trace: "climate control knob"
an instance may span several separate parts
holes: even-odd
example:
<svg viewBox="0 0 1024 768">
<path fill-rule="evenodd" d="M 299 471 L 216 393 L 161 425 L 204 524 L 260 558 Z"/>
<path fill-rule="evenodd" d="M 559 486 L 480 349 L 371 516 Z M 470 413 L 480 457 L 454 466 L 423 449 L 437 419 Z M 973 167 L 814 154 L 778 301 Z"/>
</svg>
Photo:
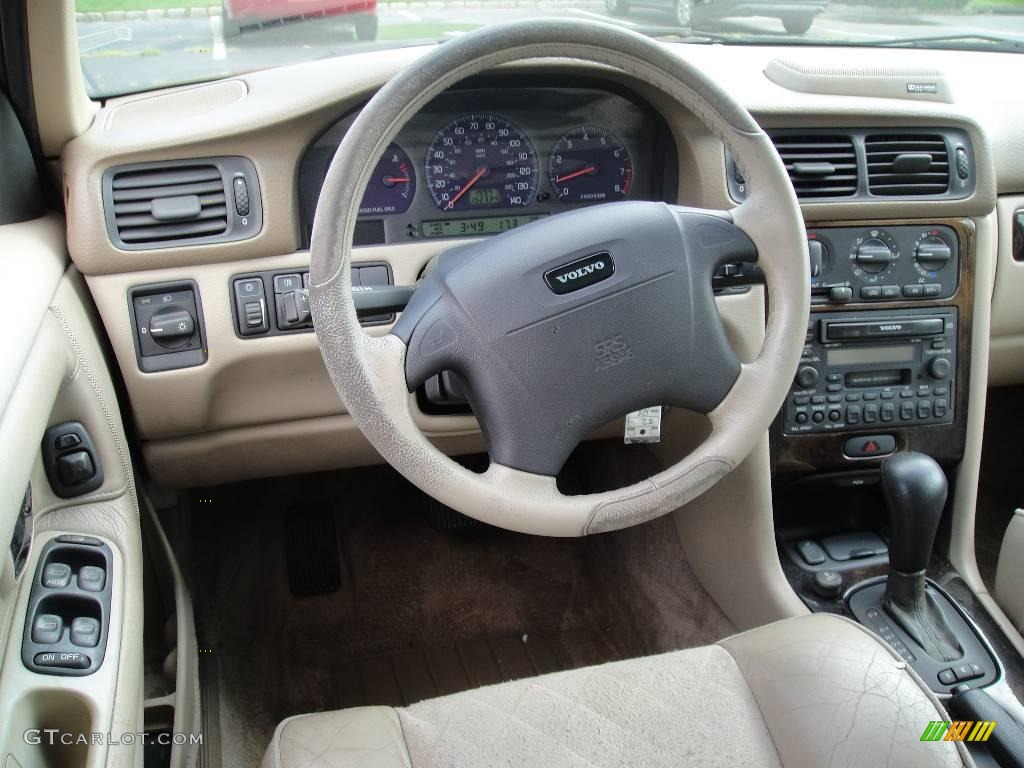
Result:
<svg viewBox="0 0 1024 768">
<path fill-rule="evenodd" d="M 817 369 L 811 366 L 803 366 L 798 369 L 796 377 L 796 383 L 802 389 L 811 389 L 815 388 L 820 378 Z"/>
<path fill-rule="evenodd" d="M 941 380 L 948 378 L 951 370 L 951 364 L 948 359 L 941 357 L 937 357 L 932 359 L 928 365 L 928 372 L 934 379 Z"/>
<path fill-rule="evenodd" d="M 893 249 L 879 237 L 872 237 L 864 240 L 857 248 L 854 261 L 866 272 L 871 273 L 878 273 L 887 269 L 895 257 Z"/>
<path fill-rule="evenodd" d="M 952 257 L 952 250 L 947 242 L 940 237 L 934 235 L 925 237 L 918 242 L 915 253 L 915 258 L 919 266 L 928 271 L 938 271 L 947 265 Z"/>
</svg>

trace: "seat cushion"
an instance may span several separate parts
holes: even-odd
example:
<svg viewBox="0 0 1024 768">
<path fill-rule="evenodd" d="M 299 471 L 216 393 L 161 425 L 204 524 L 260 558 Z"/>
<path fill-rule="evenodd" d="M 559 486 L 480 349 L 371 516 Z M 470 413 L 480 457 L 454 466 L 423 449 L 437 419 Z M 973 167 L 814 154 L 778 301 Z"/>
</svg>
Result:
<svg viewBox="0 0 1024 768">
<path fill-rule="evenodd" d="M 945 718 L 933 696 L 892 652 L 856 623 L 822 614 L 782 621 L 732 637 L 716 645 L 520 680 L 421 702 L 405 708 L 370 707 L 289 718 L 278 727 L 263 764 L 267 768 L 336 768 L 352 766 L 699 766 L 958 766 L 971 763 L 960 744 L 919 741 L 928 722 Z"/>
</svg>

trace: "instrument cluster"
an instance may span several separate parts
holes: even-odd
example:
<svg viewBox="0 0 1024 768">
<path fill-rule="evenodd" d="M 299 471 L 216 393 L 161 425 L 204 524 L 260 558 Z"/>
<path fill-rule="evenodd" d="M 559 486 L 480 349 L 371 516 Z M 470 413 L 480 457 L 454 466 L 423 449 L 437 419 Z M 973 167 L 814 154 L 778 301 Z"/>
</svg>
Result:
<svg viewBox="0 0 1024 768">
<path fill-rule="evenodd" d="M 356 244 L 378 244 L 495 234 L 571 208 L 628 199 L 674 201 L 676 192 L 676 149 L 660 116 L 632 95 L 591 87 L 516 87 L 456 90 L 444 94 L 413 118 L 379 159 L 363 196 L 356 231 Z M 356 115 L 350 115 L 332 126 L 308 151 L 300 170 L 300 198 L 305 236 L 311 231 L 314 208 L 329 162 Z"/>
</svg>

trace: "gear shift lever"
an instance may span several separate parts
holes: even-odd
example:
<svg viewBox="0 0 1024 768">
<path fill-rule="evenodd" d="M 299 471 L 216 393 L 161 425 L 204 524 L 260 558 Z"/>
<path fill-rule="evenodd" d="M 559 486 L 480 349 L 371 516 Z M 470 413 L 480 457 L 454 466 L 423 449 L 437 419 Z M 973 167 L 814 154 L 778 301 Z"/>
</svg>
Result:
<svg viewBox="0 0 1024 768">
<path fill-rule="evenodd" d="M 963 651 L 934 596 L 926 589 L 925 572 L 947 496 L 947 482 L 944 473 L 935 461 L 924 454 L 908 452 L 894 455 L 885 461 L 881 469 L 882 490 L 890 519 L 890 538 L 889 551 L 890 571 L 882 604 L 887 613 L 932 657 L 941 661 L 952 661 L 963 657 Z"/>
</svg>

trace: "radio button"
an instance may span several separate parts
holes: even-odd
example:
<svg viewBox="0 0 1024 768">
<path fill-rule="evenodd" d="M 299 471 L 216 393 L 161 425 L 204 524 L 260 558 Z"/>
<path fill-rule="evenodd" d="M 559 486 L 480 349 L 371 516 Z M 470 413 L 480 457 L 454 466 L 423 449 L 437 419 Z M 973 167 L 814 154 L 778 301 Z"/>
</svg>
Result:
<svg viewBox="0 0 1024 768">
<path fill-rule="evenodd" d="M 919 385 L 917 392 L 918 396 L 926 397 L 931 394 L 931 388 L 927 385 Z"/>
<path fill-rule="evenodd" d="M 947 344 L 946 340 L 938 339 L 940 340 L 935 340 L 931 342 L 931 349 L 941 350 L 946 348 Z"/>
<path fill-rule="evenodd" d="M 856 393 L 848 393 L 845 398 L 847 402 L 861 402 L 861 395 Z"/>
<path fill-rule="evenodd" d="M 922 420 L 930 418 L 932 414 L 932 408 L 931 401 L 927 400 L 920 400 L 917 405 L 917 417 Z"/>
<path fill-rule="evenodd" d="M 814 404 L 822 404 L 826 402 L 826 397 L 823 395 L 817 395 L 813 396 L 811 402 Z"/>
<path fill-rule="evenodd" d="M 842 402 L 842 396 L 837 394 L 829 395 L 827 398 L 828 403 L 834 404 Z"/>
<path fill-rule="evenodd" d="M 939 399 L 934 402 L 933 413 L 936 418 L 942 418 L 946 416 L 947 412 L 947 402 L 943 399 Z"/>
<path fill-rule="evenodd" d="M 881 393 L 881 399 L 886 400 L 891 400 L 895 398 L 895 392 L 887 390 Z"/>
<path fill-rule="evenodd" d="M 911 402 L 905 402 L 901 404 L 900 415 L 901 420 L 906 421 L 912 421 L 914 418 L 914 404 Z"/>
<path fill-rule="evenodd" d="M 948 393 L 948 389 L 945 387 L 936 387 L 934 390 L 934 395 L 939 396 L 944 396 Z"/>
<path fill-rule="evenodd" d="M 904 399 L 908 399 L 914 397 L 914 392 L 911 390 L 902 390 L 900 393 L 900 397 Z"/>
<path fill-rule="evenodd" d="M 826 388 L 827 392 L 831 393 L 840 392 L 844 389 L 841 383 L 829 383 Z"/>
<path fill-rule="evenodd" d="M 911 298 L 923 297 L 923 286 L 919 284 L 911 284 L 909 285 L 904 285 L 902 291 L 904 297 Z"/>
<path fill-rule="evenodd" d="M 882 298 L 896 298 L 900 296 L 901 290 L 899 285 L 884 285 L 882 288 Z"/>
<path fill-rule="evenodd" d="M 793 400 L 794 404 L 798 406 L 807 405 L 810 401 L 810 397 L 805 395 L 801 396 L 795 396 Z"/>
<path fill-rule="evenodd" d="M 838 410 L 831 410 L 828 415 L 829 420 L 833 422 L 838 422 L 841 420 L 842 416 L 841 412 Z"/>
<path fill-rule="evenodd" d="M 894 420 L 895 416 L 895 405 L 891 403 L 883 403 L 880 410 L 881 420 L 884 422 L 890 422 Z M 909 403 L 904 405 L 910 405 Z"/>
<path fill-rule="evenodd" d="M 808 420 L 808 414 L 802 411 L 801 412 L 797 412 L 794 418 L 796 424 L 801 425 L 805 424 Z"/>
<path fill-rule="evenodd" d="M 875 392 L 866 392 L 863 397 L 865 401 L 874 401 L 879 399 L 879 394 Z"/>
<path fill-rule="evenodd" d="M 860 291 L 861 298 L 866 299 L 877 299 L 881 298 L 882 294 L 881 286 L 863 286 Z"/>
<path fill-rule="evenodd" d="M 813 389 L 818 384 L 820 377 L 817 369 L 811 366 L 802 366 L 798 371 L 796 377 L 796 382 L 802 389 Z"/>
<path fill-rule="evenodd" d="M 940 284 L 925 284 L 923 287 L 923 296 L 930 297 L 939 296 L 942 288 Z"/>
<path fill-rule="evenodd" d="M 865 423 L 873 423 L 877 421 L 878 415 L 878 406 L 874 404 L 865 405 L 864 410 L 864 419 Z"/>
<path fill-rule="evenodd" d="M 816 423 L 822 423 L 824 420 L 824 412 L 820 411 L 815 411 L 812 415 L 812 420 Z"/>
<path fill-rule="evenodd" d="M 826 380 L 830 382 L 840 382 L 842 379 L 842 375 L 833 373 L 826 376 Z"/>
<path fill-rule="evenodd" d="M 858 424 L 861 419 L 861 410 L 860 406 L 848 406 L 846 413 L 846 419 L 849 424 Z"/>
<path fill-rule="evenodd" d="M 932 359 L 928 365 L 928 371 L 931 376 L 936 379 L 941 380 L 948 378 L 951 369 L 951 365 L 948 359 L 941 357 L 937 357 Z"/>
</svg>

